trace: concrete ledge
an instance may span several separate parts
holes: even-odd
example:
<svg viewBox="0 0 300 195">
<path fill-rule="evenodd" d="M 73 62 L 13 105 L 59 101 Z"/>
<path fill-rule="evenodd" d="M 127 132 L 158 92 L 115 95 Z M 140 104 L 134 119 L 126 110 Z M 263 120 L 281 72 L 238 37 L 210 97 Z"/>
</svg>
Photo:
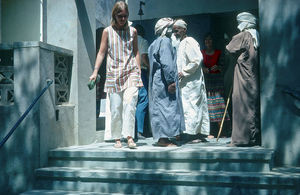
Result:
<svg viewBox="0 0 300 195">
<path fill-rule="evenodd" d="M 90 192 L 74 191 L 70 191 L 54 190 L 32 190 L 19 194 L 22 195 L 110 195 L 113 193 L 102 193 Z M 122 194 L 118 193 L 116 194 L 120 195 Z M 115 194 L 114 192 L 113 194 Z"/>
<path fill-rule="evenodd" d="M 274 151 L 267 149 L 260 149 L 256 150 L 250 149 L 243 149 L 245 150 L 235 149 L 235 150 L 224 148 L 217 148 L 217 147 L 213 149 L 201 148 L 201 151 L 188 151 L 192 153 L 190 153 L 186 150 L 174 149 L 166 150 L 158 152 L 156 151 L 151 151 L 127 150 L 116 150 L 112 148 L 112 150 L 101 149 L 100 147 L 98 151 L 85 151 L 75 150 L 69 151 L 57 150 L 53 150 L 49 151 L 49 157 L 54 159 L 55 158 L 74 158 L 91 159 L 96 158 L 100 159 L 102 158 L 106 159 L 110 158 L 119 159 L 128 159 L 132 158 L 136 159 L 140 158 L 147 159 L 171 159 L 184 160 L 188 159 L 193 160 L 198 160 L 202 159 L 211 160 L 221 159 L 226 160 L 236 160 L 241 161 L 245 160 L 254 161 L 261 161 L 259 160 L 267 161 L 271 159 Z"/>
<path fill-rule="evenodd" d="M 100 182 L 104 180 L 133 180 L 137 183 L 143 183 L 147 181 L 151 182 L 153 179 L 157 182 L 168 181 L 172 182 L 172 181 L 188 183 L 188 182 L 207 183 L 232 183 L 232 182 L 241 184 L 270 185 L 292 186 L 300 183 L 300 174 L 298 173 L 288 174 L 290 175 L 276 172 L 263 173 L 245 172 L 236 172 L 214 171 L 193 171 L 171 170 L 165 170 L 159 169 L 155 170 L 133 169 L 103 169 L 95 168 L 91 169 L 79 167 L 49 167 L 37 169 L 35 172 L 38 178 L 46 178 L 72 180 L 89 181 Z"/>
<path fill-rule="evenodd" d="M 102 167 L 103 169 L 126 168 L 152 169 L 179 170 L 207 170 L 230 171 L 261 172 L 269 172 L 272 168 L 273 150 L 259 147 L 245 148 L 233 148 L 224 146 L 222 143 L 209 143 L 187 144 L 180 147 L 161 148 L 152 146 L 154 142 L 151 138 L 137 142 L 138 148 L 134 150 L 127 148 L 125 142 L 123 148 L 117 149 L 113 148 L 114 143 L 99 143 L 83 146 L 75 146 L 56 149 L 49 152 L 49 166 L 70 167 L 83 167 L 87 168 L 96 167 Z"/>
<path fill-rule="evenodd" d="M 74 190 L 109 192 L 136 193 L 155 194 L 156 190 L 160 188 L 162 194 L 167 194 L 174 191 L 180 192 L 184 189 L 192 191 L 187 194 L 195 194 L 200 189 L 210 192 L 215 190 L 219 192 L 225 192 L 230 189 L 232 190 L 236 188 L 244 192 L 264 191 L 269 192 L 280 192 L 290 194 L 294 194 L 299 191 L 298 185 L 300 181 L 300 174 L 294 174 L 288 175 L 274 172 L 266 173 L 225 172 L 215 171 L 177 171 L 155 170 L 121 169 L 106 170 L 94 168 L 92 169 L 77 168 L 61 167 L 53 167 L 51 168 L 45 168 L 36 170 L 37 177 L 40 185 L 44 187 L 49 186 L 53 189 L 63 189 Z"/>
<path fill-rule="evenodd" d="M 1 43 L 0 45 L 0 49 L 4 49 L 6 50 L 11 49 L 22 48 L 26 48 L 39 47 L 44 49 L 61 53 L 65 55 L 72 56 L 73 56 L 73 52 L 74 51 L 63 48 L 48 44 L 43 42 L 35 41 L 24 41 L 26 42 L 21 42 L 5 43 Z"/>
<path fill-rule="evenodd" d="M 176 159 L 181 160 L 189 159 L 193 160 L 200 159 L 205 159 L 210 160 L 221 159 L 240 160 L 238 161 L 246 160 L 250 160 L 254 161 L 259 160 L 265 160 L 267 161 L 273 158 L 274 150 L 261 147 L 227 147 L 223 142 L 217 143 L 212 143 L 208 142 L 206 143 L 190 144 L 186 144 L 179 147 L 156 147 L 152 145 L 156 143 L 152 138 L 148 138 L 145 140 L 141 140 L 137 142 L 137 148 L 133 150 L 126 147 L 126 143 L 123 143 L 124 147 L 120 149 L 113 148 L 114 142 L 109 143 L 109 142 L 93 144 L 81 146 L 74 146 L 62 148 L 59 148 L 49 151 L 49 157 L 54 159 L 55 158 L 104 158 L 125 159 L 132 158 L 136 159 L 140 158 L 147 159 Z"/>
</svg>

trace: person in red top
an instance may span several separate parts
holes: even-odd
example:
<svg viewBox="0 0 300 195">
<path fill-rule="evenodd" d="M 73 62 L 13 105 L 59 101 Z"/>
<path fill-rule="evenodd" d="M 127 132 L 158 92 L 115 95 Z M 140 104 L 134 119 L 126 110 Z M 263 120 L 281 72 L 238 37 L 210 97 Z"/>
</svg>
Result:
<svg viewBox="0 0 300 195">
<path fill-rule="evenodd" d="M 213 123 L 217 123 L 219 128 L 223 117 L 225 108 L 225 104 L 223 96 L 224 94 L 224 85 L 223 80 L 222 67 L 220 62 L 221 56 L 221 50 L 214 49 L 213 44 L 213 37 L 209 32 L 205 37 L 205 50 L 201 50 L 203 57 L 203 69 L 205 81 L 206 88 L 207 92 L 208 106 L 210 122 Z M 213 135 L 216 135 L 216 131 L 212 132 L 212 127 L 209 138 L 213 138 Z M 230 120 L 227 113 L 225 120 Z"/>
</svg>

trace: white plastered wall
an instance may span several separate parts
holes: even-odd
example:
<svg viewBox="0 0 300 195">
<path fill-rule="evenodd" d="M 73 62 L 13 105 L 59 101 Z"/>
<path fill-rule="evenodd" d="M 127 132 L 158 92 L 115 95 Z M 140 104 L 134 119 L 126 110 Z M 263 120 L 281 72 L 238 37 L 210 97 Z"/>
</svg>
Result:
<svg viewBox="0 0 300 195">
<path fill-rule="evenodd" d="M 28 0 L 24 1 L 16 0 L 1 0 L 1 42 L 8 42 L 31 41 L 40 41 L 40 0 Z"/>
</svg>

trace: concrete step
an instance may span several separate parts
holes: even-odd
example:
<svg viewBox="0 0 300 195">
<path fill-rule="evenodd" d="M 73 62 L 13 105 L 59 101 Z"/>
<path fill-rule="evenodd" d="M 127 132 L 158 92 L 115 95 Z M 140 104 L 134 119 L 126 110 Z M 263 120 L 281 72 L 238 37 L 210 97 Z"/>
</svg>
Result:
<svg viewBox="0 0 300 195">
<path fill-rule="evenodd" d="M 19 194 L 22 195 L 127 195 L 129 194 L 117 193 L 103 193 L 91 192 L 73 191 L 54 190 L 32 190 Z"/>
<path fill-rule="evenodd" d="M 103 143 L 104 141 L 104 135 L 105 131 L 103 130 L 97 130 L 96 133 L 95 137 L 96 135 L 95 143 Z"/>
<path fill-rule="evenodd" d="M 169 148 L 154 147 L 152 139 L 140 141 L 138 143 L 138 148 L 133 150 L 125 147 L 121 149 L 112 148 L 114 143 L 97 143 L 85 146 L 76 146 L 56 149 L 49 152 L 49 166 L 76 167 L 90 168 L 95 167 L 106 169 L 125 168 L 150 169 L 179 170 L 190 171 L 196 170 L 231 171 L 260 172 L 268 172 L 271 170 L 274 151 L 260 147 L 242 148 L 237 148 L 227 147 L 223 144 L 209 143 L 187 144 L 180 147 L 167 147 Z"/>
<path fill-rule="evenodd" d="M 291 173 L 287 174 L 280 172 L 259 173 L 253 172 L 236 172 L 214 171 L 191 171 L 158 169 L 154 170 L 136 169 L 104 169 L 96 167 L 91 169 L 79 167 L 49 167 L 36 170 L 37 182 L 36 189 L 63 190 L 68 190 L 90 192 L 110 193 L 141 194 L 299 194 L 300 173 Z"/>
</svg>

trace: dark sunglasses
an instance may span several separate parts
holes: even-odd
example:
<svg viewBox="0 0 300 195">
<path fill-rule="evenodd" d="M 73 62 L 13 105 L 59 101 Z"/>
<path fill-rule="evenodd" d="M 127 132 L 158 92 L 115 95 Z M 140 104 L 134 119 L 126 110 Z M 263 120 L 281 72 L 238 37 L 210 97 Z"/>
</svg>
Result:
<svg viewBox="0 0 300 195">
<path fill-rule="evenodd" d="M 128 18 L 128 15 L 117 15 L 117 16 L 119 19 L 124 18 Z"/>
</svg>

